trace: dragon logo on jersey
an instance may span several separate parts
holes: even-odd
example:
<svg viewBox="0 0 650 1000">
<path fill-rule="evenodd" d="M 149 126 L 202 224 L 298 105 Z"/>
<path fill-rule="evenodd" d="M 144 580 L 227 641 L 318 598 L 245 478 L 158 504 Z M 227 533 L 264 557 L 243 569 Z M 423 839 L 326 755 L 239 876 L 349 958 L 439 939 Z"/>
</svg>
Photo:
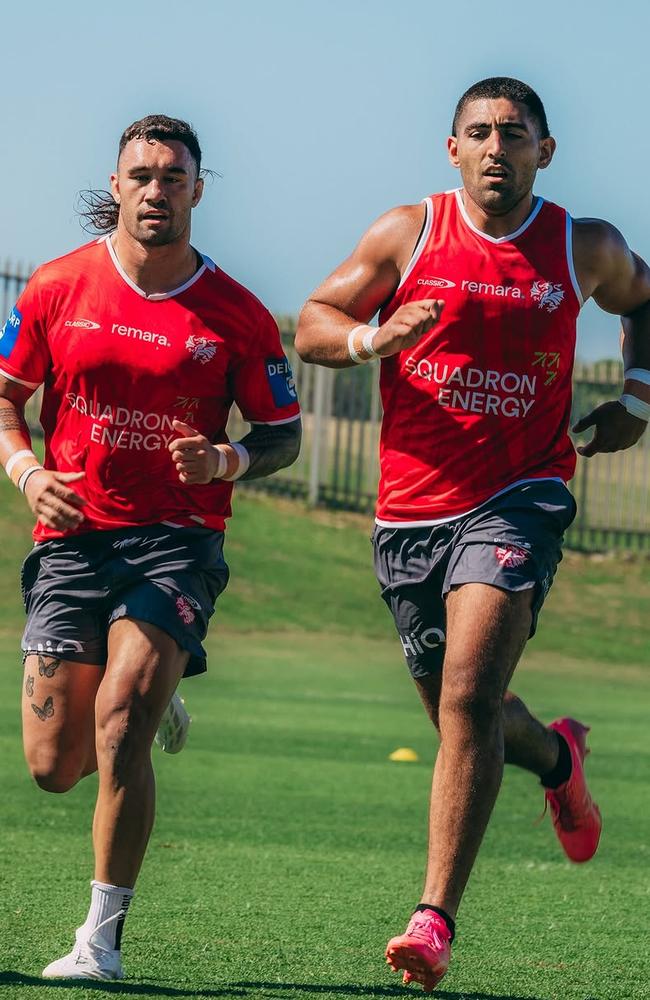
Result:
<svg viewBox="0 0 650 1000">
<path fill-rule="evenodd" d="M 555 283 L 547 281 L 540 281 L 538 280 L 533 283 L 530 294 L 533 300 L 537 302 L 540 309 L 545 308 L 547 312 L 551 313 L 557 309 L 564 297 L 564 293 L 561 283 Z"/>
<path fill-rule="evenodd" d="M 215 356 L 217 349 L 217 344 L 206 337 L 197 337 L 190 335 L 185 343 L 185 348 L 191 353 L 194 360 L 204 364 L 208 363 Z"/>
</svg>

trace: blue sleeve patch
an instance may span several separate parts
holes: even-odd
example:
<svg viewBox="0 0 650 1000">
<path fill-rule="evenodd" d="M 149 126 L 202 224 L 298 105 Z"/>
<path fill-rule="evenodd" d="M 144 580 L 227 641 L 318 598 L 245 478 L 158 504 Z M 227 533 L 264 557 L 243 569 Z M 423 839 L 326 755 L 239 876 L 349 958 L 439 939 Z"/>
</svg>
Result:
<svg viewBox="0 0 650 1000">
<path fill-rule="evenodd" d="M 287 358 L 283 356 L 279 358 L 267 358 L 265 364 L 267 379 L 273 396 L 274 404 L 280 408 L 297 402 L 297 394 L 292 370 Z"/>
<path fill-rule="evenodd" d="M 0 355 L 8 359 L 15 345 L 20 329 L 23 316 L 15 305 L 0 332 Z"/>
</svg>

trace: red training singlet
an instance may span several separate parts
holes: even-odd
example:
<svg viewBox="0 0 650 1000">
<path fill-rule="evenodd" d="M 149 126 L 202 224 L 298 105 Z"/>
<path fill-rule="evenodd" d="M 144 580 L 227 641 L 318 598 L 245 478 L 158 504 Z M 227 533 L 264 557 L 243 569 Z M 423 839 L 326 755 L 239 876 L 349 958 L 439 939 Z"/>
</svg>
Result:
<svg viewBox="0 0 650 1000">
<path fill-rule="evenodd" d="M 222 529 L 229 514 L 233 484 L 218 480 L 206 485 L 181 484 L 167 445 L 180 436 L 171 423 L 177 417 L 216 443 L 227 441 L 225 427 L 233 401 L 250 423 L 282 423 L 298 419 L 299 408 L 292 376 L 273 317 L 253 295 L 206 258 L 189 281 L 169 293 L 147 296 L 125 274 L 107 237 L 40 267 L 27 285 L 0 334 L 0 374 L 31 388 L 45 383 L 41 418 L 45 439 L 45 468 L 65 472 L 84 471 L 86 477 L 70 485 L 87 500 L 80 532 L 162 522 Z M 37 541 L 68 534 L 37 524 L 33 535 Z"/>
<path fill-rule="evenodd" d="M 529 217 L 515 233 L 493 239 L 472 226 L 458 190 L 425 198 L 426 219 L 422 235 L 393 297 L 380 313 L 381 324 L 401 305 L 419 299 L 440 298 L 446 302 L 439 324 L 413 348 L 381 361 L 381 392 L 384 410 L 380 449 L 381 475 L 377 513 L 378 523 L 433 523 L 468 512 L 521 480 L 558 477 L 567 482 L 575 470 L 575 452 L 567 433 L 570 414 L 577 317 L 582 301 L 572 259 L 571 218 L 565 210 L 538 197 Z"/>
</svg>

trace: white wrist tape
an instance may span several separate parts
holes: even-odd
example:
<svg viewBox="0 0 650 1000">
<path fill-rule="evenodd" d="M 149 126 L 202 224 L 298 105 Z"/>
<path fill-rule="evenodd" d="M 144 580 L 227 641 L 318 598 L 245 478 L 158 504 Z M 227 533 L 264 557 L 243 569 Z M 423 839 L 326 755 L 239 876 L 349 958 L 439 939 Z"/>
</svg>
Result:
<svg viewBox="0 0 650 1000">
<path fill-rule="evenodd" d="M 250 455 L 246 447 L 239 443 L 231 443 L 230 447 L 236 452 L 238 459 L 237 465 L 234 471 L 230 471 L 222 477 L 226 482 L 234 481 L 242 477 L 248 469 L 250 464 Z"/>
<path fill-rule="evenodd" d="M 378 329 L 370 327 L 366 332 L 363 337 L 362 343 L 364 351 L 368 353 L 372 359 L 379 356 L 373 347 L 373 341 Z"/>
<path fill-rule="evenodd" d="M 11 477 L 11 473 L 17 462 L 24 458 L 30 457 L 37 461 L 36 456 L 31 449 L 22 449 L 12 454 L 9 458 L 6 464 L 5 469 L 7 476 Z"/>
<path fill-rule="evenodd" d="M 650 370 L 639 368 L 632 368 L 624 371 L 624 378 L 637 381 L 650 386 Z"/>
<path fill-rule="evenodd" d="M 621 395 L 619 402 L 623 405 L 627 412 L 636 417 L 647 422 L 650 421 L 650 404 L 631 394 L 625 393 Z"/>
<path fill-rule="evenodd" d="M 367 332 L 376 333 L 376 328 L 363 324 L 353 328 L 349 333 L 347 342 L 349 357 L 357 364 L 364 364 L 368 362 L 374 354 L 368 357 L 364 357 L 359 354 L 355 347 L 355 342 L 358 338 L 359 332 L 364 331 L 364 337 Z M 363 349 L 365 350 L 365 344 Z"/>
<path fill-rule="evenodd" d="M 219 447 L 215 447 L 218 459 L 218 467 L 212 479 L 221 479 L 227 470 L 228 464 L 227 458 L 224 452 Z"/>
<path fill-rule="evenodd" d="M 231 448 L 235 454 L 228 454 L 218 446 L 216 449 L 219 459 L 218 469 L 213 478 L 230 482 L 238 479 L 248 470 L 250 463 L 250 456 L 248 450 L 241 443 L 229 443 L 226 447 Z"/>
<path fill-rule="evenodd" d="M 34 472 L 43 470 L 43 466 L 39 464 L 31 466 L 20 475 L 17 485 L 20 491 L 24 494 L 27 481 Z"/>
</svg>

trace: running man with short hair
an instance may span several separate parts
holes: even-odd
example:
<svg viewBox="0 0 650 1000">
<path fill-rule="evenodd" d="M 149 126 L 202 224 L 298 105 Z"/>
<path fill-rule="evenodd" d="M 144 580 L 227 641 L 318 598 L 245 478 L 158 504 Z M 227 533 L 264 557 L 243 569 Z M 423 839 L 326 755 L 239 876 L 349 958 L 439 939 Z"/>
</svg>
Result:
<svg viewBox="0 0 650 1000">
<path fill-rule="evenodd" d="M 160 115 L 138 120 L 123 133 L 109 197 L 90 196 L 91 215 L 107 235 L 36 270 L 0 334 L 0 460 L 36 515 L 35 546 L 24 563 L 22 583 L 28 618 L 24 635 L 23 735 L 26 760 L 36 781 L 45 790 L 64 793 L 90 772 L 99 771 L 99 789 L 93 824 L 95 868 L 90 909 L 71 953 L 47 966 L 43 977 L 118 979 L 123 975 L 120 955 L 122 928 L 154 819 L 154 776 L 149 752 L 166 706 L 172 701 L 158 738 L 173 753 L 183 742 L 187 720 L 173 695 L 180 678 L 206 670 L 203 642 L 214 604 L 229 579 L 222 548 L 234 481 L 266 476 L 296 460 L 300 442 L 300 417 L 295 387 L 275 322 L 261 302 L 190 244 L 191 213 L 203 194 L 200 146 L 189 124 Z M 43 466 L 35 458 L 23 414 L 24 404 L 39 385 L 44 387 L 41 417 L 46 445 Z M 233 402 L 253 428 L 239 443 L 228 443 L 226 424 Z"/>
<path fill-rule="evenodd" d="M 446 973 L 457 910 L 497 797 L 505 760 L 540 777 L 562 848 L 573 862 L 586 862 L 597 850 L 602 820 L 584 781 L 587 727 L 567 717 L 544 727 L 507 687 L 526 642 L 532 634 L 561 556 L 563 534 L 575 516 L 575 503 L 566 486 L 575 469 L 575 452 L 568 435 L 577 317 L 583 302 L 592 297 L 603 310 L 622 316 L 625 383 L 621 399 L 602 404 L 576 425 L 577 432 L 594 427 L 593 439 L 579 450 L 586 456 L 630 447 L 639 439 L 650 416 L 650 270 L 612 225 L 595 219 L 572 220 L 565 210 L 532 193 L 537 170 L 549 167 L 555 148 L 541 100 L 529 86 L 502 76 L 477 82 L 459 99 L 448 144 L 449 159 L 461 172 L 463 187 L 388 212 L 370 227 L 350 257 L 316 290 L 303 309 L 295 343 L 304 360 L 332 367 L 350 367 L 380 356 L 382 401 L 381 474 L 374 541 L 376 570 L 383 597 L 393 614 L 411 674 L 440 739 L 431 792 L 428 864 L 423 894 L 405 933 L 390 940 L 385 957 L 392 968 L 430 992 Z M 379 328 L 366 325 L 379 310 Z"/>
</svg>

